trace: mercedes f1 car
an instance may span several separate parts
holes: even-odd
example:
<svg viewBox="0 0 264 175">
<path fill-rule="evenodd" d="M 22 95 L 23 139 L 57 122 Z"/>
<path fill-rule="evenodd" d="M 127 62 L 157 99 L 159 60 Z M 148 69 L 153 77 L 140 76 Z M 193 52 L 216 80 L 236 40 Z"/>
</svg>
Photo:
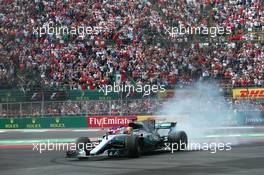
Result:
<svg viewBox="0 0 264 175">
<path fill-rule="evenodd" d="M 157 123 L 152 120 L 141 122 L 130 122 L 128 127 L 118 127 L 110 129 L 102 138 L 97 141 L 92 141 L 86 137 L 81 137 L 77 139 L 76 144 L 79 147 L 75 150 L 70 150 L 66 152 L 66 158 L 77 158 L 81 159 L 91 157 L 102 155 L 110 156 L 125 156 L 133 158 L 139 157 L 143 153 L 149 152 L 157 150 L 164 150 L 164 148 L 173 143 L 178 145 L 176 150 L 185 150 L 187 147 L 188 141 L 186 133 L 183 131 L 177 130 L 176 123 L 171 122 Z"/>
</svg>

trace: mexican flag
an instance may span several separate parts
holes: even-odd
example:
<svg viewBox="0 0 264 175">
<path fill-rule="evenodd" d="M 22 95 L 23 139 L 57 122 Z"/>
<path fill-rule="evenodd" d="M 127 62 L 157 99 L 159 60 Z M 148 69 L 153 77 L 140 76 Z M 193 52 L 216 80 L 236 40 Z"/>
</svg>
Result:
<svg viewBox="0 0 264 175">
<path fill-rule="evenodd" d="M 114 82 L 117 84 L 121 84 L 121 82 L 125 80 L 125 75 L 123 71 L 121 73 L 119 72 L 114 71 Z"/>
</svg>

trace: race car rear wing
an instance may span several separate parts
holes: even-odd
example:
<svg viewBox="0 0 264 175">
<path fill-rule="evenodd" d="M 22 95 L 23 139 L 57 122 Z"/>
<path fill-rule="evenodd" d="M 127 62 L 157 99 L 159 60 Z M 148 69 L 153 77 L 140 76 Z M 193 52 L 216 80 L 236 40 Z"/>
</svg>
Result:
<svg viewBox="0 0 264 175">
<path fill-rule="evenodd" d="M 155 129 L 169 129 L 176 126 L 177 122 L 165 122 L 161 123 L 155 123 Z"/>
</svg>

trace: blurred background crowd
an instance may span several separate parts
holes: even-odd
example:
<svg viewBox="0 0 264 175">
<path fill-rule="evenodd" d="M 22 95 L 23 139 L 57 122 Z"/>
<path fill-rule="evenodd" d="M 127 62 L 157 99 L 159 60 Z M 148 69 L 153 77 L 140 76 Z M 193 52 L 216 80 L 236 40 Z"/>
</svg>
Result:
<svg viewBox="0 0 264 175">
<path fill-rule="evenodd" d="M 120 100 L 100 100 L 78 101 L 51 102 L 45 102 L 43 106 L 41 102 L 22 103 L 10 104 L 6 104 L 2 107 L 0 115 L 2 117 L 19 116 L 23 117 L 38 116 L 64 116 L 69 115 L 69 116 L 92 115 L 124 115 L 122 116 L 131 115 L 154 115 L 152 114 L 160 115 L 164 114 L 163 108 L 166 104 L 167 100 L 164 99 L 162 100 L 150 98 L 151 99 L 142 99 Z M 222 99 L 218 99 L 213 97 L 207 99 L 207 104 L 201 103 L 197 111 L 202 113 L 207 111 L 212 111 L 212 110 L 216 113 L 231 113 L 233 114 L 239 112 L 255 112 L 264 113 L 264 100 L 257 99 L 235 100 L 228 98 Z M 207 107 L 208 103 L 215 108 L 213 109 Z M 187 113 L 191 111 L 186 111 Z"/>
<path fill-rule="evenodd" d="M 49 1 L 35 0 L 31 1 L 17 0 L 2 0 L 0 6 L 0 89 L 7 89 L 17 88 L 23 91 L 38 89 L 53 90 L 77 89 L 82 90 L 97 90 L 99 86 L 116 83 L 125 84 L 151 84 L 164 85 L 168 88 L 183 87 L 190 85 L 198 80 L 205 80 L 214 79 L 225 88 L 240 87 L 264 87 L 264 0 L 136 0 L 122 0 L 118 1 L 112 0 L 60 0 Z M 111 110 L 111 113 L 123 113 L 132 114 L 136 111 L 140 113 L 151 113 L 160 106 L 160 102 L 141 99 L 140 103 L 136 101 L 122 103 L 114 102 L 110 105 L 107 101 L 66 103 L 57 106 L 53 104 L 45 107 L 46 113 L 56 114 L 101 113 Z M 86 26 L 108 29 L 101 32 L 83 37 L 69 34 L 60 35 L 52 34 L 47 34 L 40 37 L 33 32 L 33 28 L 48 26 L 66 26 L 71 27 Z M 232 33 L 228 35 L 224 34 L 213 37 L 206 35 L 170 35 L 166 33 L 166 29 L 179 26 L 190 27 L 231 27 Z M 244 102 L 233 100 L 232 105 L 239 109 L 242 108 Z M 252 104 L 256 103 L 263 110 L 262 102 L 252 100 Z M 36 107 L 31 114 L 37 114 L 41 111 Z M 24 113 L 21 110 L 13 112 Z"/>
</svg>

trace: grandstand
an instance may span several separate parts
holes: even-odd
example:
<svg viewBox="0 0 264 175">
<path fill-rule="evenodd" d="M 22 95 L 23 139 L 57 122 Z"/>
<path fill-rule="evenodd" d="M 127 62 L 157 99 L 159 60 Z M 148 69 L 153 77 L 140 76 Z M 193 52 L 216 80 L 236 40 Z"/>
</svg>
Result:
<svg viewBox="0 0 264 175">
<path fill-rule="evenodd" d="M 141 94 L 126 94 L 120 93 L 107 96 L 97 95 L 100 86 L 117 84 L 130 85 L 165 85 L 166 89 L 184 89 L 190 87 L 198 81 L 218 83 L 221 92 L 225 95 L 231 110 L 245 110 L 245 103 L 252 105 L 255 110 L 263 111 L 263 98 L 257 99 L 247 98 L 246 102 L 240 99 L 232 99 L 232 89 L 240 87 L 249 90 L 253 88 L 263 88 L 264 84 L 264 2 L 260 0 L 234 0 L 230 1 L 216 0 L 209 1 L 199 0 L 186 0 L 168 1 L 162 0 L 130 1 L 91 1 L 87 0 L 49 1 L 36 1 L 3 0 L 0 7 L 1 36 L 0 49 L 0 84 L 1 94 L 0 117 L 79 115 L 122 115 L 153 114 L 159 109 L 165 100 L 157 95 L 146 97 Z M 42 27 L 46 25 L 57 26 L 86 26 L 106 28 L 103 32 L 82 37 L 69 34 L 60 35 L 52 34 L 46 34 L 40 37 L 33 32 L 34 28 Z M 165 30 L 169 27 L 180 27 L 178 26 L 191 27 L 230 27 L 233 32 L 229 35 L 225 34 L 212 37 L 205 34 L 197 35 L 168 35 Z"/>
</svg>

